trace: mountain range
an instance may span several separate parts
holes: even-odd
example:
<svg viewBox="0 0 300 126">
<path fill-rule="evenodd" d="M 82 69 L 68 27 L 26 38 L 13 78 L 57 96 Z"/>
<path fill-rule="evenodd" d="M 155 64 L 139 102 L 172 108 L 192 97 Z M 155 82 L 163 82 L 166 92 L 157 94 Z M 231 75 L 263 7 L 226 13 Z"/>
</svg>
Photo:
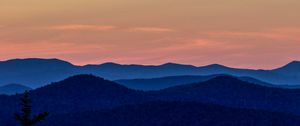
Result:
<svg viewBox="0 0 300 126">
<path fill-rule="evenodd" d="M 130 79 L 116 80 L 117 83 L 125 86 L 132 89 L 147 91 L 156 90 L 160 90 L 171 87 L 176 86 L 193 83 L 199 82 L 203 82 L 214 78 L 220 76 L 229 76 L 220 74 L 217 75 L 198 76 L 194 75 L 177 76 L 163 77 L 159 78 L 143 79 Z M 282 85 L 280 86 L 271 84 L 249 77 L 237 77 L 237 78 L 246 82 L 247 82 L 260 85 L 269 87 L 288 88 L 299 88 L 293 86 L 293 87 Z"/>
<path fill-rule="evenodd" d="M 163 117 L 159 118 L 148 118 L 149 124 L 157 122 L 157 125 L 167 125 L 168 121 L 163 120 L 172 120 L 174 115 L 174 119 L 183 118 L 181 121 L 192 121 L 196 123 L 190 125 L 203 124 L 208 125 L 214 123 L 215 119 L 219 121 L 217 125 L 224 123 L 230 125 L 240 125 L 244 123 L 247 125 L 270 126 L 277 122 L 282 125 L 294 125 L 299 124 L 298 120 L 300 115 L 300 89 L 286 89 L 262 86 L 244 81 L 232 76 L 218 76 L 206 81 L 180 85 L 171 87 L 157 91 L 139 91 L 130 89 L 115 82 L 91 75 L 76 75 L 61 81 L 50 84 L 30 91 L 33 104 L 33 113 L 44 111 L 51 113 L 48 121 L 53 120 L 60 121 L 67 125 L 74 123 L 78 125 L 82 124 L 83 122 L 96 120 L 99 117 L 104 117 L 103 120 L 99 119 L 99 122 L 91 122 L 90 125 L 103 123 L 106 119 L 109 126 L 115 123 L 122 124 L 126 119 L 129 125 L 133 124 L 136 120 L 144 120 L 152 115 L 159 115 Z M 14 95 L 10 96 L 4 95 L 0 95 L 0 124 L 7 126 L 15 125 L 13 114 L 18 110 L 20 95 Z M 186 119 L 191 112 L 195 112 L 191 119 Z M 52 122 L 46 123 L 40 126 L 50 125 Z M 231 121 L 235 119 L 239 120 L 244 117 L 241 121 Z M 201 116 L 202 120 L 198 120 L 197 116 Z M 172 123 L 177 123 L 175 119 Z M 177 124 L 187 124 L 183 122 Z M 147 110 L 147 113 L 142 112 Z M 156 108 L 154 106 L 161 106 Z M 176 113 L 179 113 L 177 117 Z"/>
<path fill-rule="evenodd" d="M 236 76 L 250 77 L 268 83 L 276 85 L 300 85 L 300 61 L 294 61 L 284 66 L 277 69 L 269 70 L 260 70 L 244 69 L 232 68 L 221 65 L 215 64 L 204 66 L 198 67 L 190 65 L 185 65 L 172 63 L 168 63 L 161 65 L 156 66 L 134 65 L 124 65 L 113 63 L 106 63 L 98 65 L 93 65 L 77 66 L 65 61 L 57 59 L 39 59 L 33 58 L 31 59 L 16 59 L 5 61 L 0 61 L 0 86 L 11 83 L 19 83 L 32 88 L 37 88 L 49 83 L 54 82 L 61 80 L 70 76 L 81 74 L 91 74 L 102 77 L 109 80 L 132 79 L 142 79 L 157 78 L 171 76 L 201 75 L 202 76 L 218 74 L 226 74 Z"/>
</svg>

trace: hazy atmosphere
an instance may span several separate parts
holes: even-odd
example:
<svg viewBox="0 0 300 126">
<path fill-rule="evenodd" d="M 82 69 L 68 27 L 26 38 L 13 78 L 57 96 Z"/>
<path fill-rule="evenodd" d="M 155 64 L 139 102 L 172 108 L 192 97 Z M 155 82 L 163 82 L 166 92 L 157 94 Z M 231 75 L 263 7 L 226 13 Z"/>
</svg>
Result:
<svg viewBox="0 0 300 126">
<path fill-rule="evenodd" d="M 278 67 L 293 60 L 300 60 L 300 18 L 299 14 L 300 0 L 294 0 L 216 0 L 100 0 L 53 0 L 49 1 L 33 0 L 0 0 L 0 60 L 34 57 L 45 58 L 58 58 L 66 60 L 78 65 L 89 64 L 97 64 L 105 62 L 115 62 L 129 64 L 161 64 L 167 62 L 173 62 L 197 65 L 204 65 L 216 63 L 234 67 L 255 68 L 264 68 L 268 69 Z"/>
</svg>

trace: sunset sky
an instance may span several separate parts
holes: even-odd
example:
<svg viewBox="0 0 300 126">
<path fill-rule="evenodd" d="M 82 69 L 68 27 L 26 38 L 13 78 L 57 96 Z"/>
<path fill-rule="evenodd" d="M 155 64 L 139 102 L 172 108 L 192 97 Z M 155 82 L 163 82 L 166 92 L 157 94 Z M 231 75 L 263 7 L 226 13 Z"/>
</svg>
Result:
<svg viewBox="0 0 300 126">
<path fill-rule="evenodd" d="M 170 62 L 189 64 L 200 66 L 215 63 L 223 64 L 231 67 L 260 68 L 271 69 L 285 64 L 293 60 L 300 60 L 300 0 L 294 0 L 46 0 L 0 0 L 0 60 L 35 57 L 42 58 L 58 58 L 69 61 L 77 65 L 90 64 L 99 64 L 105 62 L 115 62 L 125 64 L 159 64 Z"/>
</svg>

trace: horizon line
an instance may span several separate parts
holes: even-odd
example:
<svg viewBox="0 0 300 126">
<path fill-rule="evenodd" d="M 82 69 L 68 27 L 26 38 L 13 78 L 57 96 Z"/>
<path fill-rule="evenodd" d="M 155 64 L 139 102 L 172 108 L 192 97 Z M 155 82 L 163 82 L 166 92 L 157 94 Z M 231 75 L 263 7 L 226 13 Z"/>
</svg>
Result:
<svg viewBox="0 0 300 126">
<path fill-rule="evenodd" d="M 171 64 L 177 65 L 181 65 L 197 67 L 205 67 L 214 65 L 224 67 L 236 69 L 240 69 L 255 70 L 273 70 L 284 67 L 285 66 L 291 63 L 296 62 L 300 62 L 299 60 L 292 60 L 289 62 L 280 66 L 272 68 L 273 69 L 267 69 L 261 68 L 263 69 L 250 68 L 234 67 L 221 64 L 217 63 L 213 63 L 204 65 L 198 65 L 182 63 L 171 62 L 167 62 L 159 64 L 145 64 L 127 63 L 123 63 L 113 62 L 109 61 L 100 63 L 92 63 L 82 64 L 80 65 L 64 59 L 56 58 L 42 58 L 34 57 L 31 57 L 27 58 L 14 58 L 2 60 L 0 60 L 0 62 L 6 62 L 16 60 L 56 60 L 69 63 L 70 64 L 74 66 L 80 66 L 80 67 L 92 65 L 96 65 L 113 64 L 127 66 L 135 66 L 133 65 L 140 66 L 161 66 Z"/>
</svg>

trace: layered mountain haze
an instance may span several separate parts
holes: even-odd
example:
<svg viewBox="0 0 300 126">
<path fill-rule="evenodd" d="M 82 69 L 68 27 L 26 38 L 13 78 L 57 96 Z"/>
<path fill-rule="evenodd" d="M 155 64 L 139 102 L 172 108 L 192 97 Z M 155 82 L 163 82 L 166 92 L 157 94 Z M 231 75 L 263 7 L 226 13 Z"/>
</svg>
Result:
<svg viewBox="0 0 300 126">
<path fill-rule="evenodd" d="M 0 0 L 0 126 L 176 126 L 300 126 L 300 0 Z"/>
<path fill-rule="evenodd" d="M 114 81 L 129 88 L 134 89 L 147 91 L 150 90 L 159 90 L 167 88 L 174 86 L 182 85 L 187 84 L 199 82 L 203 82 L 214 78 L 220 76 L 225 76 L 227 75 L 218 74 L 216 75 L 198 76 L 194 75 L 176 76 L 164 77 L 160 78 L 142 79 L 128 79 L 118 80 Z M 279 86 L 277 85 L 269 84 L 265 82 L 249 77 L 237 77 L 241 80 L 255 84 L 256 84 L 269 87 L 291 88 L 297 88 L 283 85 Z"/>
<path fill-rule="evenodd" d="M 185 65 L 170 63 L 165 64 L 156 66 L 136 65 L 124 65 L 113 63 L 106 63 L 98 65 L 93 65 L 77 66 L 65 61 L 57 59 L 14 59 L 16 60 L 0 61 L 0 84 L 15 83 L 20 83 L 30 87 L 37 88 L 49 83 L 58 81 L 73 75 L 82 74 L 91 74 L 102 77 L 106 79 L 112 80 L 127 79 L 144 79 L 165 77 L 169 76 L 202 75 L 207 75 L 224 74 L 241 77 L 249 77 L 268 83 L 276 85 L 300 85 L 300 63 L 296 61 L 290 63 L 280 68 L 272 70 L 259 70 L 243 69 L 231 68 L 224 66 L 215 64 L 211 65 L 198 67 L 190 65 Z"/>
<path fill-rule="evenodd" d="M 166 123 L 164 119 L 172 119 L 168 116 L 174 116 L 178 113 L 179 118 L 187 117 L 187 113 L 194 112 L 195 116 L 190 119 L 185 119 L 195 122 L 203 123 L 206 125 L 214 123 L 219 124 L 225 123 L 229 125 L 240 125 L 252 122 L 259 126 L 272 126 L 277 119 L 279 125 L 295 125 L 299 124 L 298 120 L 300 113 L 300 89 L 286 89 L 266 87 L 255 84 L 242 81 L 235 77 L 229 76 L 219 76 L 200 83 L 187 84 L 168 88 L 163 90 L 157 91 L 146 92 L 129 89 L 114 82 L 90 75 L 78 75 L 66 79 L 31 91 L 30 93 L 32 98 L 34 113 L 41 111 L 46 111 L 51 113 L 49 120 L 39 125 L 43 126 L 52 125 L 51 120 L 57 120 L 55 125 L 63 124 L 70 125 L 79 126 L 87 121 L 91 121 L 91 126 L 101 123 L 107 125 L 120 124 L 124 123 L 130 125 L 137 121 L 141 124 L 146 117 L 149 117 L 149 124 L 156 124 L 160 126 Z M 7 126 L 16 125 L 12 114 L 18 110 L 18 103 L 20 95 L 7 96 L 5 95 L 0 95 L 0 124 Z M 183 119 L 178 121 L 179 125 L 189 124 Z M 235 118 L 239 120 L 242 115 L 245 117 L 240 121 L 229 121 Z M 163 118 L 155 118 L 151 116 L 152 114 L 163 116 Z M 76 120 L 71 121 L 65 117 L 69 117 Z M 147 116 L 141 113 L 143 111 L 147 112 Z M 96 121 L 96 117 L 104 117 Z M 201 121 L 195 118 L 201 116 Z M 125 118 L 127 117 L 140 117 L 138 118 Z M 221 121 L 215 123 L 215 119 Z M 212 115 L 206 113 L 216 113 Z M 161 106 L 156 109 L 155 106 Z M 233 118 L 227 118 L 228 115 Z M 115 120 L 116 117 L 121 120 Z M 238 114 L 238 116 L 232 113 Z"/>
</svg>

